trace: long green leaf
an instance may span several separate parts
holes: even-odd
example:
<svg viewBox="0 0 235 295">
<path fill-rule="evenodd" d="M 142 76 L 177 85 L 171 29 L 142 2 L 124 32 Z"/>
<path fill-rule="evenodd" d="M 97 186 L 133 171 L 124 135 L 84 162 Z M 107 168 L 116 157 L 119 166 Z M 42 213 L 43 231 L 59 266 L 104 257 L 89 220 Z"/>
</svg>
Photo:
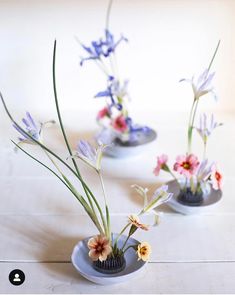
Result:
<svg viewBox="0 0 235 295">
<path fill-rule="evenodd" d="M 94 216 L 89 206 L 86 201 L 76 190 L 64 174 L 61 176 L 65 179 L 64 180 L 54 171 L 49 167 L 33 156 L 25 150 L 12 140 L 11 140 L 13 144 L 28 156 L 47 169 L 57 177 L 72 193 L 81 204 L 101 234 L 103 233 L 103 230 L 100 225 L 96 217 L 97 216 Z"/>
</svg>

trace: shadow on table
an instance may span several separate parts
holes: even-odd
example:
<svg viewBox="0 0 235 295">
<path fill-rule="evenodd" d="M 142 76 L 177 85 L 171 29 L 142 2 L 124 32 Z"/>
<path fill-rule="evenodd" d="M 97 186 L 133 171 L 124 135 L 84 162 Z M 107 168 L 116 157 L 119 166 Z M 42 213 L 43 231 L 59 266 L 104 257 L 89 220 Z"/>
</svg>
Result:
<svg viewBox="0 0 235 295">
<path fill-rule="evenodd" d="M 23 221 L 23 225 L 20 223 L 13 222 L 9 220 L 2 226 L 6 227 L 9 233 L 14 239 L 16 248 L 25 248 L 22 250 L 26 253 L 26 257 L 21 256 L 21 260 L 28 262 L 39 263 L 48 273 L 58 275 L 58 278 L 62 280 L 64 278 L 71 280 L 86 280 L 82 278 L 71 264 L 71 254 L 75 245 L 81 240 L 83 240 L 86 236 L 76 235 L 77 236 L 62 235 L 56 228 L 56 222 L 55 227 L 50 225 L 42 216 L 24 216 L 28 219 Z M 15 255 L 17 258 L 17 253 L 14 253 L 14 258 L 11 260 L 16 260 Z M 64 218 L 66 223 L 66 216 L 61 215 L 60 218 Z M 61 225 L 61 221 L 59 225 Z"/>
<path fill-rule="evenodd" d="M 66 134 L 69 141 L 69 143 L 72 149 L 75 149 L 80 139 L 86 140 L 90 142 L 93 142 L 94 138 L 96 133 L 95 130 L 89 130 L 91 129 L 85 130 L 79 130 L 77 131 L 66 128 Z M 53 131 L 50 136 L 56 143 L 57 144 L 66 149 L 66 147 L 63 136 L 59 128 L 59 126 L 57 126 Z"/>
</svg>

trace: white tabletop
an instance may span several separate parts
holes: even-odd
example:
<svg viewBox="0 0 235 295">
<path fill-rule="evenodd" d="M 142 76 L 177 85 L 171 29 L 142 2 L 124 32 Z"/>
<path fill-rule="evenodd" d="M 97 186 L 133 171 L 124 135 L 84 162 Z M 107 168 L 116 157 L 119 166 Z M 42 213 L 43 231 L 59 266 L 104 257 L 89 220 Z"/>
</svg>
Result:
<svg viewBox="0 0 235 295">
<path fill-rule="evenodd" d="M 226 124 L 214 133 L 209 144 L 210 159 L 216 159 L 225 172 L 225 183 L 222 202 L 208 215 L 184 216 L 174 212 L 165 205 L 161 209 L 164 213 L 160 225 L 147 232 L 138 231 L 135 237 L 140 240 L 146 240 L 152 245 L 153 251 L 150 261 L 143 276 L 120 285 L 106 286 L 95 285 L 80 276 L 70 262 L 72 248 L 80 240 L 97 232 L 77 201 L 63 186 L 46 171 L 20 152 L 15 154 L 8 137 L 15 138 L 16 134 L 12 131 L 6 117 L 2 115 L 0 130 L 0 187 L 1 191 L 0 220 L 0 293 L 7 293 L 235 293 L 235 202 L 233 188 L 235 177 L 233 171 L 235 163 L 234 153 L 235 143 L 234 137 L 235 115 L 226 113 L 218 116 Z M 128 214 L 136 212 L 141 208 L 141 200 L 129 186 L 136 183 L 150 188 L 150 193 L 163 182 L 169 179 L 164 173 L 157 179 L 152 173 L 156 160 L 156 156 L 164 152 L 169 154 L 172 164 L 176 155 L 185 151 L 185 123 L 188 115 L 182 114 L 169 117 L 164 113 L 155 118 L 153 126 L 158 130 L 159 136 L 156 142 L 140 156 L 122 160 L 103 158 L 103 172 L 112 215 L 112 228 L 114 232 L 119 231 Z M 82 125 L 77 128 L 66 122 L 73 147 L 77 138 L 94 132 L 94 125 L 85 124 L 84 118 Z M 49 137 L 48 143 L 66 158 L 66 153 L 62 146 L 62 140 L 58 135 L 58 126 L 46 131 L 45 137 Z M 8 279 L 9 272 L 14 269 L 22 269 L 27 277 L 21 286 L 12 286 Z M 97 196 L 102 194 L 95 174 L 82 165 L 81 169 Z M 37 148 L 29 147 L 29 150 L 42 159 L 46 160 Z M 201 153 L 199 138 L 195 142 L 196 152 Z"/>
</svg>

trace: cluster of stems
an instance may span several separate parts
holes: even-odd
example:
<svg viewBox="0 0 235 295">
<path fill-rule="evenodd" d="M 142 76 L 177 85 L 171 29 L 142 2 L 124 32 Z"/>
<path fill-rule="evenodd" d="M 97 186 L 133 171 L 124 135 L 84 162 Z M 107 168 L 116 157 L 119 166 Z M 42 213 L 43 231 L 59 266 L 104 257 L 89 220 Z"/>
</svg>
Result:
<svg viewBox="0 0 235 295">
<path fill-rule="evenodd" d="M 105 235 L 109 239 L 111 239 L 110 224 L 110 219 L 108 207 L 106 200 L 105 192 L 104 187 L 102 176 L 100 171 L 97 172 L 99 176 L 104 196 L 105 202 L 105 208 L 106 216 L 104 216 L 103 212 L 96 198 L 82 177 L 80 173 L 79 169 L 75 160 L 72 156 L 72 152 L 63 124 L 60 112 L 57 96 L 56 83 L 55 72 L 56 50 L 56 39 L 54 43 L 53 58 L 53 84 L 55 103 L 59 122 L 60 126 L 67 149 L 72 160 L 73 168 L 58 155 L 42 143 L 41 141 L 37 140 L 22 128 L 14 119 L 10 113 L 7 107 L 3 98 L 2 94 L 0 92 L 0 97 L 2 101 L 4 107 L 8 116 L 14 125 L 17 126 L 20 131 L 35 144 L 39 146 L 45 153 L 52 163 L 56 169 L 55 171 L 45 164 L 33 156 L 24 149 L 18 144 L 16 142 L 12 141 L 14 145 L 28 156 L 40 164 L 47 169 L 59 179 L 76 198 L 80 203 L 88 215 L 91 219 L 101 235 Z M 81 184 L 83 188 L 86 197 L 82 196 L 76 189 L 74 186 L 61 170 L 55 159 L 59 162 L 71 172 Z"/>
</svg>

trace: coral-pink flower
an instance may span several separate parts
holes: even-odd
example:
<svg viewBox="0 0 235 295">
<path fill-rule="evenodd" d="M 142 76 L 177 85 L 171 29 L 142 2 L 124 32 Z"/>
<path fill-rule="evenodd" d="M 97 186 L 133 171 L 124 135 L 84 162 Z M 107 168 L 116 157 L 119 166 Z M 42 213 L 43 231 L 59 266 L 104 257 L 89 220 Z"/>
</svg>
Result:
<svg viewBox="0 0 235 295">
<path fill-rule="evenodd" d="M 105 107 L 99 111 L 97 115 L 97 119 L 99 120 L 107 116 L 109 116 L 109 109 L 106 107 Z"/>
<path fill-rule="evenodd" d="M 195 155 L 191 154 L 189 155 L 181 155 L 176 158 L 176 162 L 174 165 L 174 170 L 181 174 L 182 174 L 188 178 L 190 178 L 196 171 L 199 164 L 198 158 Z"/>
<path fill-rule="evenodd" d="M 122 115 L 118 115 L 120 116 L 117 116 L 111 124 L 113 127 L 115 129 L 120 132 L 124 132 L 127 131 L 128 127 L 127 123 L 126 122 L 125 117 Z"/>
<path fill-rule="evenodd" d="M 160 171 L 166 164 L 168 160 L 168 156 L 164 154 L 160 155 L 162 156 L 157 157 L 157 166 L 154 168 L 153 173 L 156 175 L 154 176 L 158 176 L 160 172 Z"/>
<path fill-rule="evenodd" d="M 131 214 L 128 218 L 130 223 L 133 225 L 137 228 L 139 228 L 146 231 L 149 229 L 149 226 L 144 224 L 140 222 L 140 220 L 138 216 L 134 214 Z"/>
<path fill-rule="evenodd" d="M 99 259 L 101 262 L 106 260 L 108 256 L 112 251 L 112 248 L 109 241 L 105 236 L 101 235 L 97 235 L 89 239 L 88 243 L 87 244 L 89 249 L 90 249 L 89 253 L 89 257 L 94 261 L 96 261 Z"/>
<path fill-rule="evenodd" d="M 215 190 L 222 189 L 223 183 L 223 177 L 221 173 L 218 169 L 216 165 L 213 165 L 212 170 L 211 176 L 212 186 Z"/>
</svg>

